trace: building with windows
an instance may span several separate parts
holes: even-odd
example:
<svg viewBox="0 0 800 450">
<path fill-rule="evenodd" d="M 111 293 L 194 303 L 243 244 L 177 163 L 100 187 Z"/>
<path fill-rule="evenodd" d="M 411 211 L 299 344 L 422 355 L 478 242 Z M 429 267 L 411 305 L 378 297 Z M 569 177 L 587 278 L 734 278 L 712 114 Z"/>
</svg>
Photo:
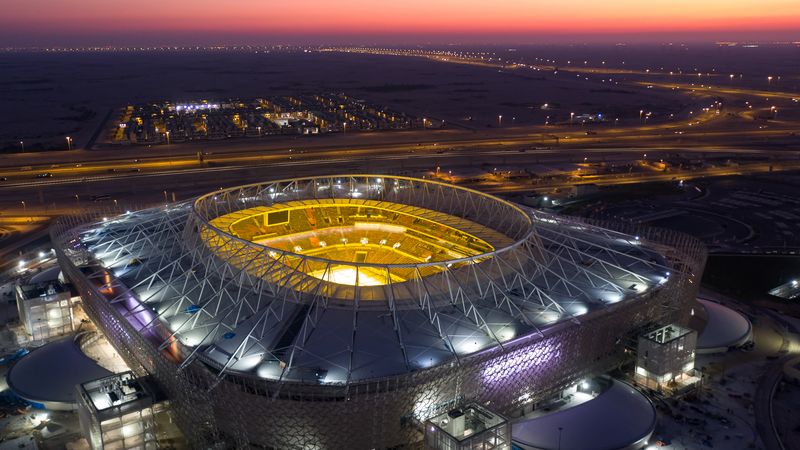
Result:
<svg viewBox="0 0 800 450">
<path fill-rule="evenodd" d="M 674 324 L 670 324 L 639 336 L 638 341 L 637 360 L 635 378 L 637 382 L 658 391 L 676 386 L 678 382 L 688 382 L 700 381 L 694 376 L 695 366 L 695 355 L 697 343 L 697 331 Z"/>
<path fill-rule="evenodd" d="M 38 341 L 65 334 L 74 331 L 72 303 L 70 289 L 63 279 L 59 278 L 60 269 L 56 268 L 55 270 L 47 270 L 28 279 L 27 283 L 16 286 L 14 291 L 21 324 L 23 325 L 31 340 Z"/>
</svg>

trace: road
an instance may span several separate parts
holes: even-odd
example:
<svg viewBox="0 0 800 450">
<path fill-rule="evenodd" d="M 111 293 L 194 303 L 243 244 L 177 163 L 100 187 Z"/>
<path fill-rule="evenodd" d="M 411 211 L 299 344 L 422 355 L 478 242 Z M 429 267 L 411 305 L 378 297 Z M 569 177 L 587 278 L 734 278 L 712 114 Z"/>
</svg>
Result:
<svg viewBox="0 0 800 450">
<path fill-rule="evenodd" d="M 338 134 L 311 136 L 283 136 L 201 141 L 143 146 L 120 147 L 105 150 L 16 154 L 0 157 L 0 176 L 10 180 L 34 177 L 39 173 L 52 172 L 54 176 L 70 175 L 79 176 L 108 168 L 130 170 L 135 167 L 144 170 L 171 164 L 184 164 L 198 159 L 198 153 L 204 154 L 205 161 L 238 162 L 257 159 L 268 160 L 351 158 L 394 155 L 412 159 L 423 154 L 435 154 L 448 148 L 459 148 L 472 153 L 540 148 L 536 154 L 601 154 L 636 148 L 642 151 L 656 149 L 703 153 L 730 152 L 773 154 L 784 152 L 797 153 L 800 139 L 789 134 L 798 127 L 796 123 L 789 121 L 756 122 L 749 119 L 754 110 L 747 108 L 731 109 L 733 116 L 707 113 L 698 118 L 617 129 L 604 123 L 590 129 L 598 134 L 588 135 L 577 126 L 532 127 L 482 131 L 456 130 L 431 130 Z M 767 108 L 760 114 L 770 114 Z"/>
</svg>

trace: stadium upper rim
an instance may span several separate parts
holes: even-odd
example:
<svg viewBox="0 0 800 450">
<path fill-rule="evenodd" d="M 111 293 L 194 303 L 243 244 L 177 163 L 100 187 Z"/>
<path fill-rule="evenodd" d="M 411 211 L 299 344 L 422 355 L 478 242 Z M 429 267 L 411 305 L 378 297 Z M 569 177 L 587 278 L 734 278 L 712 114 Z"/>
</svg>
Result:
<svg viewBox="0 0 800 450">
<path fill-rule="evenodd" d="M 439 181 L 389 175 L 348 174 L 344 175 L 329 175 L 321 177 L 293 178 L 221 189 L 199 197 L 192 205 L 192 215 L 201 223 L 217 234 L 247 246 L 256 245 L 274 253 L 326 264 L 380 269 L 385 268 L 434 267 L 450 264 L 469 263 L 496 256 L 524 244 L 535 231 L 534 223 L 528 215 L 514 204 L 485 193 Z M 486 203 L 490 213 L 511 212 L 516 216 L 510 221 L 517 222 L 510 227 L 492 227 L 491 220 L 481 222 L 480 217 L 474 222 L 500 233 L 513 240 L 513 243 L 477 255 L 432 262 L 392 264 L 362 263 L 328 259 L 280 249 L 243 239 L 215 226 L 212 222 L 224 215 L 240 212 L 253 207 L 279 205 L 294 201 L 353 200 L 353 190 L 357 190 L 359 185 L 370 185 L 371 181 L 381 185 L 378 193 L 387 193 L 387 180 L 395 181 L 396 185 L 389 184 L 388 190 L 417 189 L 424 188 L 427 192 L 446 190 L 461 194 L 474 205 L 476 199 Z M 468 206 L 466 202 L 459 205 L 461 211 L 443 211 L 431 208 L 439 205 L 426 204 L 427 209 L 446 215 L 460 214 L 465 219 L 464 209 Z M 335 180 L 349 180 L 349 185 L 338 198 L 333 187 L 339 185 Z M 323 198 L 318 195 L 321 190 L 316 188 L 322 179 L 332 196 Z M 391 201 L 385 200 L 365 199 L 369 202 L 393 203 L 412 206 L 396 199 Z M 255 190 L 256 196 L 246 196 Z M 367 191 L 367 196 L 377 193 Z M 219 208 L 220 202 L 224 205 L 223 209 Z M 293 191 L 294 197 L 286 192 Z M 304 182 L 305 187 L 297 189 Z"/>
</svg>

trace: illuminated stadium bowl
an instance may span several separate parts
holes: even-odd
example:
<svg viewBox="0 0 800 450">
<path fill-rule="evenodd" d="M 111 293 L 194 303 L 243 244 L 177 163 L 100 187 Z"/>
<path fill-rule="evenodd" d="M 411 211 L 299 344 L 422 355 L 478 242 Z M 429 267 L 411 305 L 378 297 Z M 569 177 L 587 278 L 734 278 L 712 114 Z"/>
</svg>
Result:
<svg viewBox="0 0 800 450">
<path fill-rule="evenodd" d="M 486 194 L 445 183 L 394 176 L 345 175 L 266 182 L 217 191 L 195 199 L 100 220 L 83 216 L 68 217 L 51 230 L 64 271 L 80 287 L 89 314 L 129 362 L 156 376 L 187 428 L 211 426 L 218 436 L 246 436 L 246 441 L 282 448 L 385 448 L 419 439 L 407 424 L 469 399 L 489 401 L 502 412 L 516 411 L 582 378 L 600 373 L 623 359 L 620 338 L 664 321 L 679 321 L 688 315 L 705 255 L 702 244 L 682 234 L 657 230 L 609 230 L 577 218 L 565 218 L 519 206 Z M 329 417 L 340 415 L 370 433 L 345 434 Z M 356 408 L 360 401 L 380 403 L 381 419 L 375 419 L 374 406 Z M 197 447 L 212 442 L 197 434 Z M 235 415 L 244 408 L 252 418 Z"/>
</svg>

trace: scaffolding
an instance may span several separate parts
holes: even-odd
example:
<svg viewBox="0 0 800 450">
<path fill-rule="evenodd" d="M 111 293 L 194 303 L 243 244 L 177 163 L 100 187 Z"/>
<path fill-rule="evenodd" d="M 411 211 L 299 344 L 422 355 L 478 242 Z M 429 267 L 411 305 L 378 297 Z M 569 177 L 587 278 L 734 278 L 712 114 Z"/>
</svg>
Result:
<svg viewBox="0 0 800 450">
<path fill-rule="evenodd" d="M 349 175 L 267 183 L 215 192 L 199 199 L 110 217 L 108 211 L 86 211 L 58 220 L 50 231 L 64 273 L 79 288 L 87 313 L 138 376 L 149 374 L 170 400 L 176 423 L 196 449 L 222 444 L 231 448 L 264 447 L 294 449 L 384 448 L 421 441 L 425 420 L 473 402 L 486 404 L 507 417 L 622 363 L 625 349 L 618 343 L 670 323 L 686 324 L 707 256 L 701 241 L 674 231 L 603 223 L 523 209 L 474 191 L 424 180 Z M 466 258 L 457 269 L 439 261 L 440 272 L 411 280 L 414 294 L 401 299 L 385 288 L 383 297 L 365 298 L 366 289 L 347 287 L 328 295 L 320 281 L 297 269 L 313 257 L 283 251 L 267 258 L 269 251 L 210 226 L 209 220 L 254 206 L 329 196 L 350 198 L 357 192 L 366 200 L 392 202 L 463 217 L 514 238 L 514 243 L 491 254 Z M 298 367 L 298 358 L 310 352 L 303 344 L 321 334 L 320 314 L 343 315 L 347 310 L 350 318 L 337 321 L 349 332 L 342 382 L 320 382 L 313 367 Z M 378 377 L 359 370 L 359 342 L 390 331 L 399 347 L 398 372 Z M 264 375 L 243 368 L 255 349 L 265 365 L 277 347 L 265 345 L 266 318 L 302 325 L 273 364 L 276 372 Z M 429 366 L 407 356 L 424 332 L 434 335 L 442 359 Z M 480 343 L 470 351 L 454 347 L 448 325 L 456 322 Z M 412 313 L 425 316 L 425 329 L 409 330 L 403 318 Z M 496 325 L 519 327 L 519 332 L 506 337 Z M 233 351 L 220 352 L 233 337 L 240 339 Z M 361 325 L 373 313 L 381 322 Z M 320 355 L 322 364 L 335 355 Z"/>
</svg>

